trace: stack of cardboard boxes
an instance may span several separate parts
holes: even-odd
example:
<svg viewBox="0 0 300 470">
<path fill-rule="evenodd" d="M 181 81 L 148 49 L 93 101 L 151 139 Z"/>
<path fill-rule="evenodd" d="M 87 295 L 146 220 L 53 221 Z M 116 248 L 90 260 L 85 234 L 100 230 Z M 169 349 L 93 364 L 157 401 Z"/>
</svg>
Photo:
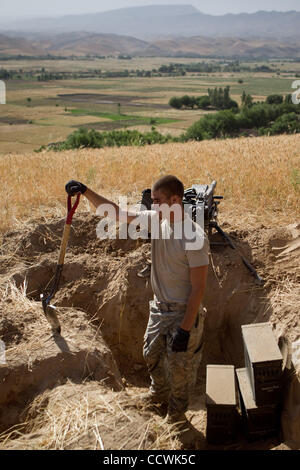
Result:
<svg viewBox="0 0 300 470">
<path fill-rule="evenodd" d="M 207 441 L 214 444 L 230 442 L 235 440 L 241 427 L 249 439 L 278 435 L 280 428 L 280 422 L 282 395 L 283 359 L 270 323 L 259 323 L 242 326 L 242 333 L 245 357 L 245 368 L 237 369 L 234 374 L 234 366 L 207 366 L 206 392 L 207 420 Z M 236 396 L 238 396 L 239 412 L 238 413 Z"/>
</svg>

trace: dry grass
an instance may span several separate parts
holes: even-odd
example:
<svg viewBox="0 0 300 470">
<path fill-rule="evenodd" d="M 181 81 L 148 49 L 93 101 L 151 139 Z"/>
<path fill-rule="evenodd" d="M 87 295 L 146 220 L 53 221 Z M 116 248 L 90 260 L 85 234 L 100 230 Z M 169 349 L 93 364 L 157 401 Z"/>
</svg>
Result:
<svg viewBox="0 0 300 470">
<path fill-rule="evenodd" d="M 133 404 L 135 398 L 125 393 L 114 393 L 95 383 L 88 383 L 80 385 L 69 382 L 37 397 L 22 414 L 23 423 L 13 427 L 0 435 L 0 449 L 39 449 L 48 450 L 79 449 L 102 450 L 113 449 L 118 450 L 139 449 L 178 449 L 180 445 L 177 440 L 173 427 L 169 425 L 159 416 L 143 410 L 138 411 Z"/>
<path fill-rule="evenodd" d="M 39 328 L 43 328 L 45 320 L 41 314 L 41 308 L 40 303 L 30 300 L 27 295 L 27 283 L 25 278 L 24 282 L 17 288 L 15 281 L 7 276 L 7 279 L 3 278 L 0 287 L 0 315 L 7 320 L 13 319 L 14 325 L 22 324 L 24 327 L 23 335 L 30 336 L 34 336 L 34 332 Z M 7 345 L 6 351 L 8 351 L 12 348 L 16 348 L 18 346 L 14 345 Z M 24 318 L 31 320 L 23 323 Z"/>
<path fill-rule="evenodd" d="M 300 338 L 300 322 L 298 313 L 300 309 L 300 284 L 287 277 L 281 281 L 277 281 L 276 288 L 272 292 L 270 296 L 270 305 L 269 307 L 272 312 L 271 320 L 279 324 L 279 328 L 282 329 L 282 334 L 287 334 L 291 341 L 294 341 Z"/>
<path fill-rule="evenodd" d="M 293 175 L 299 174 L 300 135 L 234 139 L 219 141 L 207 141 L 196 143 L 158 145 L 141 148 L 129 147 L 97 149 L 83 149 L 78 151 L 31 153 L 20 155 L 4 155 L 0 157 L 0 176 L 3 183 L 0 189 L 1 206 L 0 229 L 2 233 L 14 227 L 16 223 L 27 218 L 65 214 L 66 194 L 64 190 L 65 183 L 71 178 L 81 180 L 97 192 L 117 201 L 120 194 L 129 196 L 132 202 L 139 199 L 141 190 L 152 185 L 156 178 L 167 173 L 176 174 L 187 186 L 197 182 L 208 183 L 214 179 L 218 181 L 217 192 L 225 196 L 222 213 L 235 214 L 237 220 L 251 215 L 253 223 L 270 221 L 273 226 L 277 223 L 293 222 L 298 214 L 299 185 Z M 88 210 L 87 201 L 83 198 L 79 210 Z"/>
<path fill-rule="evenodd" d="M 146 389 L 132 387 L 120 392 L 115 392 L 99 382 L 84 380 L 80 384 L 69 381 L 65 384 L 48 390 L 34 397 L 27 407 L 22 412 L 20 416 L 20 423 L 13 426 L 0 434 L 0 450 L 39 450 L 85 449 L 96 450 L 116 449 L 114 450 L 143 449 L 155 450 L 166 449 L 175 450 L 181 447 L 174 427 L 165 422 L 164 418 L 150 412 L 143 404 L 137 405 L 136 396 Z M 7 345 L 6 352 L 17 357 L 26 362 L 30 372 L 35 373 L 35 357 L 44 346 L 38 333 L 40 327 L 45 330 L 44 320 L 39 304 L 28 299 L 26 295 L 26 282 L 18 289 L 14 283 L 8 280 L 0 285 L 0 316 L 5 313 L 6 320 L 13 319 L 14 327 L 20 327 L 25 317 L 27 321 L 22 332 L 23 337 L 20 343 Z M 25 338 L 35 338 L 33 342 L 28 342 L 24 349 Z"/>
</svg>

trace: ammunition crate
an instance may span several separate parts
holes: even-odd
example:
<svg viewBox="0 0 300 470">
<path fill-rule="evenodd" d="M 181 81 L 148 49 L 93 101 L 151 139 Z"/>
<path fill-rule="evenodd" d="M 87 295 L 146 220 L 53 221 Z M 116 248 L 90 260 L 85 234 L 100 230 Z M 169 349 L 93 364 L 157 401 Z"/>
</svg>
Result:
<svg viewBox="0 0 300 470">
<path fill-rule="evenodd" d="M 281 410 L 279 405 L 269 405 L 257 406 L 253 398 L 250 380 L 246 368 L 236 369 L 237 378 L 239 389 L 239 404 L 242 414 L 244 427 L 249 440 L 260 438 L 270 437 L 279 435 L 280 427 L 280 414 Z"/>
<path fill-rule="evenodd" d="M 275 405 L 281 403 L 282 393 L 282 372 L 283 360 L 282 355 L 278 346 L 270 323 L 257 323 L 259 324 L 242 325 L 242 332 L 244 344 L 245 361 L 245 365 L 247 369 L 251 385 L 254 401 L 257 406 L 268 405 Z"/>
<path fill-rule="evenodd" d="M 206 390 L 207 423 L 206 432 L 206 438 L 208 443 L 213 444 L 221 444 L 234 441 L 237 435 L 238 419 L 234 366 L 218 365 L 207 365 Z"/>
</svg>

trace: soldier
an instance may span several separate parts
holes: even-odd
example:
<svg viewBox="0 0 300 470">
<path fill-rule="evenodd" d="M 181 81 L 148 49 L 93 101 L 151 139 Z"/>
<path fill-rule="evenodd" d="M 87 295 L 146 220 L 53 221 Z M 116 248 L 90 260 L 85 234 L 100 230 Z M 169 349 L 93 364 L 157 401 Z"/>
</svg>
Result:
<svg viewBox="0 0 300 470">
<path fill-rule="evenodd" d="M 102 204 L 110 204 L 114 207 L 118 221 L 137 222 L 141 228 L 151 232 L 151 281 L 154 297 L 150 304 L 150 315 L 144 338 L 143 353 L 151 379 L 150 391 L 142 397 L 144 402 L 151 404 L 167 403 L 168 407 L 168 421 L 172 423 L 184 421 L 189 402 L 189 396 L 195 384 L 202 351 L 202 337 L 205 315 L 205 310 L 202 305 L 206 284 L 209 261 L 209 242 L 204 230 L 189 217 L 183 206 L 184 186 L 176 176 L 168 175 L 157 180 L 152 189 L 153 209 L 140 212 L 125 212 L 116 204 L 97 194 L 83 184 L 72 180 L 66 186 L 66 191 L 73 196 L 80 191 L 96 208 Z"/>
</svg>

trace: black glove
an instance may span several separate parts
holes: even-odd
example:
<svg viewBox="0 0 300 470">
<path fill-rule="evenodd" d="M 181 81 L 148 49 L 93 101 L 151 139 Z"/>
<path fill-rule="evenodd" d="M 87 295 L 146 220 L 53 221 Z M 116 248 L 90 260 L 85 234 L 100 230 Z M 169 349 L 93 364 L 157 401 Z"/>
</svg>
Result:
<svg viewBox="0 0 300 470">
<path fill-rule="evenodd" d="M 87 189 L 87 185 L 86 187 L 84 184 L 74 180 L 71 180 L 66 184 L 65 189 L 68 194 L 68 195 L 73 196 L 77 193 L 79 193 L 84 194 Z"/>
<path fill-rule="evenodd" d="M 187 350 L 188 340 L 189 342 L 190 333 L 189 332 L 184 330 L 179 327 L 176 332 L 173 338 L 172 345 L 172 351 L 177 352 L 184 352 Z"/>
</svg>

